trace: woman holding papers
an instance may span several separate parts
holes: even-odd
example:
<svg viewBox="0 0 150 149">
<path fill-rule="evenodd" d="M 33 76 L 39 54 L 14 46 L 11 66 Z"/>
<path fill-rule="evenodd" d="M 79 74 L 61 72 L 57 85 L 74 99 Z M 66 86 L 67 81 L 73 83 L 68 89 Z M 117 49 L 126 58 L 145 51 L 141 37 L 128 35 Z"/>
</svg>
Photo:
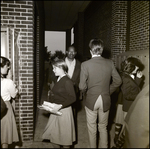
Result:
<svg viewBox="0 0 150 149">
<path fill-rule="evenodd" d="M 56 76 L 58 76 L 58 80 L 57 81 L 52 89 L 52 92 L 50 100 L 51 103 L 54 103 L 54 106 L 51 114 L 50 115 L 48 122 L 44 130 L 44 132 L 42 136 L 43 139 L 50 140 L 51 143 L 53 143 L 54 147 L 58 148 L 62 146 L 64 148 L 70 148 L 70 147 L 75 140 L 76 136 L 75 135 L 75 129 L 73 116 L 72 109 L 71 105 L 76 101 L 76 97 L 74 89 L 73 83 L 67 74 L 68 68 L 64 60 L 58 60 L 53 63 L 53 70 Z M 62 114 L 63 115 L 59 115 L 53 113 L 57 113 L 59 110 Z"/>
</svg>

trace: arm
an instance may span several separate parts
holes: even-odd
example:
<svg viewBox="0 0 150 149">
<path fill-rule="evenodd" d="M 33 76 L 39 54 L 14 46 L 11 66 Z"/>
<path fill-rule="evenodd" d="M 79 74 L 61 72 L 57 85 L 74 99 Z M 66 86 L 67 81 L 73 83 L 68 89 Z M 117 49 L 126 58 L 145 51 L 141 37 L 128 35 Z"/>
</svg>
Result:
<svg viewBox="0 0 150 149">
<path fill-rule="evenodd" d="M 145 79 L 136 77 L 135 79 L 135 83 L 136 82 L 139 87 L 141 84 L 144 80 Z"/>
<path fill-rule="evenodd" d="M 138 71 L 135 78 L 135 81 L 141 89 L 142 86 L 140 85 L 144 83 L 144 79 L 143 74 L 141 71 Z"/>
<path fill-rule="evenodd" d="M 76 65 L 77 69 L 76 67 L 75 70 L 77 74 L 76 80 L 75 83 L 77 87 L 79 86 L 80 78 L 81 64 L 78 60 L 76 60 L 77 64 Z"/>
<path fill-rule="evenodd" d="M 74 70 L 73 75 L 71 79 L 73 81 L 75 89 L 75 92 L 78 93 L 79 91 L 79 87 L 80 75 L 81 65 L 79 61 L 77 60 L 76 59 L 76 64 Z"/>
<path fill-rule="evenodd" d="M 14 83 L 10 78 L 9 80 L 9 84 L 8 85 L 10 96 L 13 98 L 15 98 L 18 92 L 18 89 L 17 89 L 15 84 Z"/>
<path fill-rule="evenodd" d="M 69 106 L 76 101 L 76 97 L 73 84 L 72 85 L 71 81 L 66 81 L 65 85 L 65 89 L 67 93 L 66 95 L 67 95 L 65 98 L 64 103 L 63 101 L 62 106 L 63 108 Z"/>
<path fill-rule="evenodd" d="M 122 92 L 125 99 L 128 100 L 132 101 L 136 98 L 137 94 L 141 91 L 140 90 L 137 84 L 134 82 L 133 81 L 131 78 L 127 77 L 123 77 L 123 83 L 121 87 Z"/>
<path fill-rule="evenodd" d="M 87 70 L 86 70 L 84 65 L 82 63 L 81 65 L 80 77 L 79 88 L 81 91 L 81 92 L 85 92 L 87 88 L 87 81 L 86 83 L 88 76 Z"/>
<path fill-rule="evenodd" d="M 72 78 L 74 84 L 77 88 L 79 86 L 80 76 L 80 70 L 77 70 L 76 73 L 77 73 L 75 78 L 74 79 Z"/>
<path fill-rule="evenodd" d="M 110 95 L 121 85 L 122 81 L 122 80 L 114 65 L 112 61 L 112 82 L 110 86 Z"/>
</svg>

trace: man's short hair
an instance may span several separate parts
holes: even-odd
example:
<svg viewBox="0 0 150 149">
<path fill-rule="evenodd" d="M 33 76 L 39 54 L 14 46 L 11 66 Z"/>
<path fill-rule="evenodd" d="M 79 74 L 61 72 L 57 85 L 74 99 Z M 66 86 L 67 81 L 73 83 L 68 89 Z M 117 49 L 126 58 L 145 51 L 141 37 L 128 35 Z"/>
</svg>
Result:
<svg viewBox="0 0 150 149">
<path fill-rule="evenodd" d="M 70 48 L 73 48 L 76 53 L 77 51 L 75 47 L 75 46 L 72 45 L 68 47 L 67 50 L 68 52 Z"/>
<path fill-rule="evenodd" d="M 103 51 L 104 45 L 102 40 L 97 38 L 90 40 L 89 45 L 89 46 L 91 50 L 94 54 L 100 54 L 101 55 Z"/>
</svg>

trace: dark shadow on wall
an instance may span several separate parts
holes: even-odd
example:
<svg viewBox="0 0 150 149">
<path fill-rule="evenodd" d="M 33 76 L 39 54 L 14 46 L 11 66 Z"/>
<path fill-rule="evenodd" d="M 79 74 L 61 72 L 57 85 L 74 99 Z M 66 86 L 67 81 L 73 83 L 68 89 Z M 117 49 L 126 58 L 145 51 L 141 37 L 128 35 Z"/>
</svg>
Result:
<svg viewBox="0 0 150 149">
<path fill-rule="evenodd" d="M 109 59 L 111 58 L 111 50 L 106 47 L 107 48 L 104 47 L 102 55 L 102 57 Z"/>
</svg>

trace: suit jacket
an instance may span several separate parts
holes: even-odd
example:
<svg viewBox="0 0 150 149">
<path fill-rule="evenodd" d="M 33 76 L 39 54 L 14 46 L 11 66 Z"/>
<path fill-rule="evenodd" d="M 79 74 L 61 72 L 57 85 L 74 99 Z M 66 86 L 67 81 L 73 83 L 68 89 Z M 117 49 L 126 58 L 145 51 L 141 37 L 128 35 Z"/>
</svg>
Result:
<svg viewBox="0 0 150 149">
<path fill-rule="evenodd" d="M 92 110 L 94 109 L 94 106 L 97 99 L 100 94 L 102 96 L 103 104 L 103 110 L 104 112 L 110 109 L 111 102 L 110 98 L 110 94 L 111 94 L 116 90 L 118 86 L 120 86 L 122 82 L 121 78 L 114 65 L 112 60 L 103 58 L 104 57 L 94 57 L 82 63 L 81 64 L 80 80 L 79 87 L 80 90 L 87 90 L 85 105 L 87 107 Z M 112 84 L 111 82 L 112 79 Z"/>
<path fill-rule="evenodd" d="M 141 89 L 140 90 L 140 85 L 143 80 L 143 78 L 137 78 L 136 76 L 135 80 L 127 74 L 125 73 L 123 73 L 122 76 L 122 82 L 123 82 L 121 86 L 121 91 L 123 95 L 122 98 L 123 96 L 123 111 L 127 112 L 133 102 L 140 91 Z"/>
<path fill-rule="evenodd" d="M 78 85 L 79 86 L 80 77 L 81 65 L 80 60 L 79 62 L 76 58 L 76 62 L 73 74 L 71 80 L 73 81 L 76 93 L 78 93 L 79 89 Z"/>
</svg>

